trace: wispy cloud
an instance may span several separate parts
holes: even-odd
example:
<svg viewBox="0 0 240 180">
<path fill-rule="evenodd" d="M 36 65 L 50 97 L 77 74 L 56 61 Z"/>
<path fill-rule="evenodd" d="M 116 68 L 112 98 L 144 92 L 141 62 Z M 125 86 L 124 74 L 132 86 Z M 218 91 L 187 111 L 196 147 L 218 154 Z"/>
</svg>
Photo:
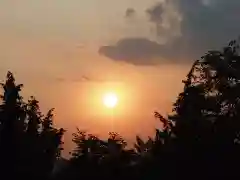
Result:
<svg viewBox="0 0 240 180">
<path fill-rule="evenodd" d="M 64 82 L 74 83 L 89 82 L 106 82 L 110 81 L 106 79 L 102 79 L 91 77 L 89 77 L 85 75 L 80 76 L 82 77 L 74 78 L 64 78 L 60 77 L 55 79 L 57 83 L 58 82 L 61 82 L 59 83 Z"/>
<path fill-rule="evenodd" d="M 131 8 L 127 8 L 126 12 L 125 13 L 125 17 L 129 18 L 133 17 L 136 13 L 135 9 Z"/>
</svg>

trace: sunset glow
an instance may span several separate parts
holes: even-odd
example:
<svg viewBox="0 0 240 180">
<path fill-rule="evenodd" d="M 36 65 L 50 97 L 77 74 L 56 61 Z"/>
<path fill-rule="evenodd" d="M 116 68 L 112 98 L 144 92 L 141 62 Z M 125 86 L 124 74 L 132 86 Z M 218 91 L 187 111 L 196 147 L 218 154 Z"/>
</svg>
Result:
<svg viewBox="0 0 240 180">
<path fill-rule="evenodd" d="M 108 108 L 113 108 L 117 105 L 118 101 L 118 98 L 116 94 L 114 93 L 106 93 L 103 97 L 103 101 L 104 105 Z"/>
</svg>

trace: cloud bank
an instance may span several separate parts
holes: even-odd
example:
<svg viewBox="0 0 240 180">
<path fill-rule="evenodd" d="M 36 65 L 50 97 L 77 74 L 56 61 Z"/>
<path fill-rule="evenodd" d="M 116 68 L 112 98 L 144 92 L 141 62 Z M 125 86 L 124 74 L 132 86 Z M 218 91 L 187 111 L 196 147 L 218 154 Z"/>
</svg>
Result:
<svg viewBox="0 0 240 180">
<path fill-rule="evenodd" d="M 147 7 L 145 13 L 152 33 L 155 34 L 156 39 L 151 39 L 148 37 L 142 37 L 136 38 L 126 37 L 121 39 L 114 45 L 102 46 L 99 50 L 100 54 L 117 61 L 122 61 L 137 65 L 152 65 L 158 63 L 182 63 L 191 62 L 202 55 L 208 50 L 219 48 L 228 43 L 229 40 L 236 38 L 240 35 L 240 0 L 183 0 L 164 0 L 166 1 L 157 3 L 150 7 Z M 127 18 L 131 13 L 135 14 L 135 11 L 127 10 L 126 13 Z"/>
</svg>

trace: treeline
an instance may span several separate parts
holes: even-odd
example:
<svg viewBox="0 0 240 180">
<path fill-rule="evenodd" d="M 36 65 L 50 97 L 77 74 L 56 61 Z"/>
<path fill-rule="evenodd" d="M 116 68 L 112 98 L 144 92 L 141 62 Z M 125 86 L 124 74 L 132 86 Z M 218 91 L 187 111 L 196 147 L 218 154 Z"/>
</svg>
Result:
<svg viewBox="0 0 240 180">
<path fill-rule="evenodd" d="M 33 97 L 26 103 L 19 94 L 22 86 L 16 84 L 12 74 L 8 73 L 6 82 L 3 86 L 4 93 L 3 102 L 0 108 L 0 152 L 1 176 L 7 179 L 19 178 L 32 179 L 74 180 L 81 179 L 137 179 L 141 180 L 150 179 L 213 179 L 222 178 L 235 179 L 240 178 L 239 168 L 240 156 L 240 64 L 239 47 L 236 41 L 231 41 L 228 46 L 219 51 L 210 51 L 194 63 L 184 81 L 184 88 L 173 105 L 173 111 L 167 118 L 155 111 L 154 116 L 163 123 L 162 129 L 156 129 L 155 136 L 145 141 L 137 136 L 134 148 L 130 150 L 126 148 L 127 143 L 120 135 L 114 132 L 109 133 L 109 138 L 104 140 L 80 130 L 73 134 L 73 141 L 76 146 L 69 161 L 59 157 L 63 146 L 61 138 L 65 130 L 54 128 L 51 109 L 45 116 L 40 112 L 37 100 Z M 62 167 L 53 166 L 61 160 L 66 165 Z"/>
</svg>

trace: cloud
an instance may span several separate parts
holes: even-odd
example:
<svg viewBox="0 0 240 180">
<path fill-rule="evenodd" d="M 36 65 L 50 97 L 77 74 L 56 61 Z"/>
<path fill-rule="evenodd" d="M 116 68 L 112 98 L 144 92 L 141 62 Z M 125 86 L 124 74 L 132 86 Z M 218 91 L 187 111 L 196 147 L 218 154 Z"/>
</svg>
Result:
<svg viewBox="0 0 240 180">
<path fill-rule="evenodd" d="M 88 77 L 84 75 L 78 78 L 69 79 L 65 78 L 59 77 L 55 79 L 57 82 L 80 82 L 89 81 L 93 80 Z"/>
<path fill-rule="evenodd" d="M 162 18 L 164 11 L 164 3 L 157 3 L 157 4 L 150 8 L 146 10 L 146 12 L 149 16 L 150 20 L 151 21 L 157 24 L 161 24 L 163 20 L 163 16 Z"/>
<path fill-rule="evenodd" d="M 107 80 L 95 78 L 90 77 L 83 75 L 78 78 L 66 78 L 58 77 L 60 78 L 55 78 L 56 81 L 61 83 L 66 82 L 78 83 L 81 82 L 107 82 Z"/>
<path fill-rule="evenodd" d="M 122 61 L 131 62 L 132 64 L 141 65 L 152 64 L 152 60 L 157 56 L 159 55 L 159 51 L 160 45 L 155 42 L 150 41 L 150 40 L 138 38 L 127 38 L 119 41 L 116 45 L 110 46 L 102 46 L 99 50 L 100 54 L 117 61 Z"/>
<path fill-rule="evenodd" d="M 169 0 L 165 0 L 167 1 L 157 3 L 150 7 L 146 9 L 145 13 L 146 13 L 148 20 L 153 26 L 152 31 L 155 35 L 155 41 L 159 42 L 160 43 L 165 43 L 168 41 L 181 35 L 181 25 L 182 17 L 177 8 L 173 3 L 173 2 Z M 150 28 L 152 27 L 151 25 Z"/>
<path fill-rule="evenodd" d="M 136 38 L 127 37 L 120 39 L 115 45 L 103 46 L 99 48 L 99 53 L 107 57 L 117 61 L 122 61 L 137 65 L 151 65 L 157 63 L 182 63 L 191 62 L 201 56 L 207 51 L 213 49 L 219 49 L 233 39 L 238 37 L 240 34 L 240 23 L 239 19 L 240 15 L 240 0 L 183 0 L 166 0 L 147 8 L 145 12 L 149 22 L 150 23 L 149 28 L 153 28 L 152 33 L 156 35 L 154 39 L 149 36 Z M 142 24 L 146 27 L 146 22 Z"/>
<path fill-rule="evenodd" d="M 136 12 L 135 9 L 131 8 L 128 8 L 125 13 L 125 17 L 130 18 L 134 16 Z"/>
<path fill-rule="evenodd" d="M 109 46 L 102 46 L 99 50 L 99 54 L 103 55 L 111 59 L 118 61 L 123 61 L 128 62 L 135 65 L 152 65 L 157 64 L 157 63 L 160 58 L 162 63 L 168 63 L 169 58 L 173 62 L 178 63 L 177 59 L 174 59 L 174 56 L 171 56 L 175 53 L 177 53 L 180 55 L 181 52 L 178 52 L 174 50 L 168 49 L 168 47 L 164 45 L 158 44 L 158 43 L 145 38 L 125 38 L 127 39 L 122 39 L 115 44 L 117 45 Z M 179 61 L 180 64 L 184 61 Z"/>
<path fill-rule="evenodd" d="M 181 23 L 182 40 L 185 40 L 188 45 L 198 49 L 202 52 L 207 50 L 210 48 L 217 48 L 222 46 L 226 43 L 231 39 L 236 38 L 240 33 L 240 22 L 238 17 L 240 17 L 240 0 L 230 0 L 194 0 L 195 1 L 187 0 L 180 0 L 176 4 L 183 18 L 182 25 Z"/>
</svg>

